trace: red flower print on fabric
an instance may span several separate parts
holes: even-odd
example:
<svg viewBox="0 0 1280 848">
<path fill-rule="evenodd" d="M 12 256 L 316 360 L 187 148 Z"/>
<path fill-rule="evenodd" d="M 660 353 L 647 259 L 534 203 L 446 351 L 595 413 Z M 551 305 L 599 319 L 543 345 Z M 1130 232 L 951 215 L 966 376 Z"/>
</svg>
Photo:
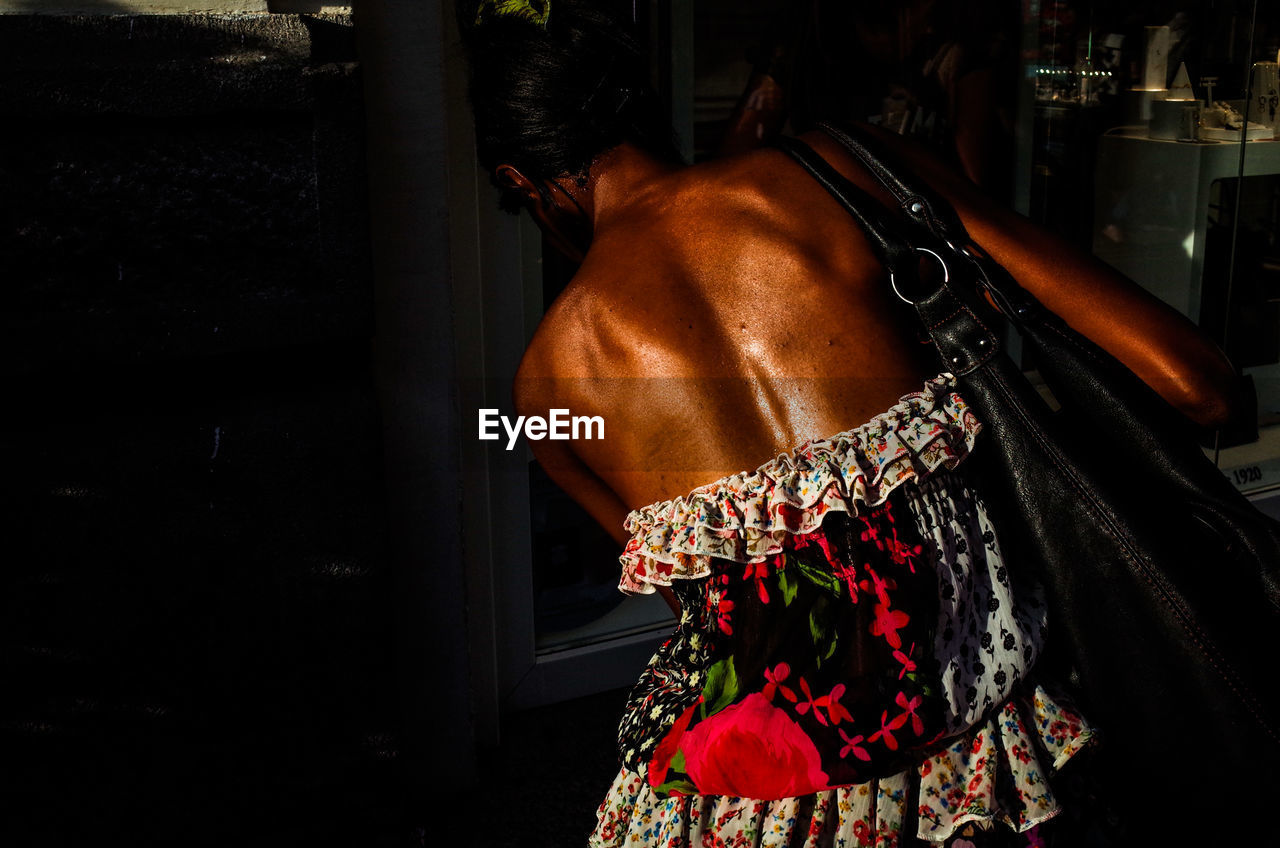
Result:
<svg viewBox="0 0 1280 848">
<path fill-rule="evenodd" d="M 898 540 L 896 536 L 886 545 L 886 551 L 897 565 L 905 565 L 910 569 L 911 573 L 915 573 L 914 559 L 922 552 L 922 546 L 918 545 L 910 546 Z"/>
<path fill-rule="evenodd" d="M 905 654 L 900 650 L 894 650 L 893 655 L 894 659 L 903 665 L 897 679 L 901 680 L 909 673 L 917 670 L 917 663 L 912 659 L 916 646 L 913 642 L 909 650 Z"/>
<path fill-rule="evenodd" d="M 769 576 L 769 570 L 767 561 L 752 563 L 747 563 L 745 572 L 743 576 L 743 580 L 754 579 L 757 589 L 758 596 L 762 604 L 769 604 L 770 600 L 764 580 Z"/>
<path fill-rule="evenodd" d="M 892 648 L 901 650 L 902 642 L 898 630 L 908 624 L 910 620 L 909 615 L 899 610 L 891 610 L 886 603 L 879 603 L 874 607 L 875 618 L 870 627 L 871 634 L 877 636 L 883 636 Z"/>
<path fill-rule="evenodd" d="M 798 715 L 805 715 L 812 707 L 815 719 L 822 725 L 826 726 L 828 722 L 822 714 L 820 709 L 817 709 L 817 705 L 810 690 L 809 684 L 805 678 L 801 677 L 799 683 L 801 689 L 803 693 L 805 700 L 798 703 L 795 708 Z"/>
<path fill-rule="evenodd" d="M 849 712 L 839 701 L 846 689 L 845 684 L 836 684 L 828 695 L 814 698 L 806 679 L 801 676 L 799 685 L 803 692 L 805 700 L 796 704 L 796 713 L 803 716 L 812 708 L 814 718 L 823 726 L 832 725 L 839 725 L 842 720 L 852 721 L 853 717 Z M 827 715 L 822 715 L 825 708 Z"/>
<path fill-rule="evenodd" d="M 794 532 L 800 529 L 804 522 L 805 518 L 805 514 L 803 510 L 785 503 L 778 506 L 777 511 L 777 516 L 783 520 L 784 526 L 787 530 Z"/>
<path fill-rule="evenodd" d="M 871 757 L 865 748 L 859 745 L 864 741 L 864 735 L 859 735 L 851 737 L 841 728 L 839 734 L 846 744 L 839 752 L 839 755 L 842 759 L 852 754 L 856 758 L 863 761 L 870 761 Z"/>
<path fill-rule="evenodd" d="M 918 695 L 908 700 L 904 692 L 899 692 L 894 702 L 905 711 L 903 715 L 904 721 L 909 717 L 912 731 L 917 737 L 924 734 L 924 724 L 922 718 L 915 712 L 924 702 L 923 696 Z"/>
<path fill-rule="evenodd" d="M 864 592 L 874 592 L 879 602 L 887 606 L 890 602 L 889 591 L 897 589 L 897 583 L 891 578 L 882 579 L 875 570 L 868 568 L 869 578 L 861 581 L 859 585 Z"/>
<path fill-rule="evenodd" d="M 685 756 L 686 770 L 701 793 L 742 797 L 765 798 L 796 797 L 827 788 L 827 774 L 822 770 L 819 752 L 813 742 L 786 712 L 774 706 L 760 693 L 754 693 L 710 717 L 685 733 L 680 747 Z"/>
<path fill-rule="evenodd" d="M 712 588 L 707 591 L 706 601 L 707 609 L 714 612 L 719 630 L 726 635 L 732 635 L 733 631 L 731 614 L 736 605 L 734 601 L 727 597 L 728 593 L 727 589 Z M 721 584 L 729 584 L 728 575 L 724 575 L 720 578 Z"/>
<path fill-rule="evenodd" d="M 765 670 L 764 675 L 767 682 L 762 691 L 765 698 L 772 703 L 775 693 L 781 692 L 782 696 L 792 703 L 797 703 L 797 696 L 793 690 L 781 683 L 790 675 L 790 666 L 786 663 L 779 663 L 773 670 Z"/>
<path fill-rule="evenodd" d="M 881 738 L 885 746 L 891 750 L 897 750 L 899 746 L 897 739 L 892 735 L 892 731 L 900 729 L 907 721 L 907 714 L 901 714 L 889 722 L 886 709 L 882 714 L 881 721 L 881 729 L 875 732 L 869 737 L 868 742 L 874 742 Z"/>
<path fill-rule="evenodd" d="M 880 550 L 885 552 L 894 564 L 907 566 L 913 574 L 915 573 L 914 558 L 922 553 L 923 547 L 919 544 L 909 545 L 899 539 L 890 503 L 886 501 L 883 505 L 879 514 L 887 523 L 890 535 L 885 539 L 882 528 L 872 523 L 867 516 L 859 516 L 865 526 L 860 537 L 862 541 L 872 543 Z"/>
<path fill-rule="evenodd" d="M 853 718 L 851 714 L 839 701 L 846 689 L 845 684 L 836 684 L 832 689 L 829 695 L 818 700 L 828 709 L 829 717 L 833 725 L 839 725 L 842 720 L 851 722 Z"/>
<path fill-rule="evenodd" d="M 839 579 L 844 581 L 849 593 L 849 597 L 852 603 L 856 604 L 858 601 L 858 569 L 851 563 L 845 565 L 843 564 L 833 570 L 834 575 Z"/>
</svg>

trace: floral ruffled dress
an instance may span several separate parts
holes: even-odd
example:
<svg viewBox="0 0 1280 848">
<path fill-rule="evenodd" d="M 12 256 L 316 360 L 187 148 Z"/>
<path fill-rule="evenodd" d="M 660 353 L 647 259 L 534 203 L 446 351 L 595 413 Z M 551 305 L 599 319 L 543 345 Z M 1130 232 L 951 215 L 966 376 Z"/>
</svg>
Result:
<svg viewBox="0 0 1280 848">
<path fill-rule="evenodd" d="M 1045 609 L 1038 589 L 1009 574 L 982 502 L 955 471 L 972 449 L 981 427 L 945 373 L 860 428 L 807 443 L 767 464 L 630 514 L 620 589 L 630 593 L 652 593 L 655 585 L 670 586 L 683 605 L 677 630 L 658 650 L 632 691 L 619 731 L 622 768 L 600 809 L 591 846 L 689 846 L 900 846 L 917 839 L 942 843 L 969 822 L 1027 830 L 1060 811 L 1047 779 L 1087 743 L 1093 732 L 1072 707 L 1028 678 L 1044 637 Z"/>
</svg>

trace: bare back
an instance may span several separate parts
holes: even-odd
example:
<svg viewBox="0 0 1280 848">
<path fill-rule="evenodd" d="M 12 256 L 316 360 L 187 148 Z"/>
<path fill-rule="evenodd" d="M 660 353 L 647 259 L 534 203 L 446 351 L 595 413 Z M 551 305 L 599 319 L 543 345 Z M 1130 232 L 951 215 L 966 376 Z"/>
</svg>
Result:
<svg viewBox="0 0 1280 848">
<path fill-rule="evenodd" d="M 605 419 L 605 439 L 535 443 L 535 451 L 554 477 L 618 536 L 625 511 L 682 494 L 732 473 L 750 470 L 810 438 L 828 436 L 861 424 L 941 370 L 931 348 L 921 343 L 909 312 L 895 299 L 862 233 L 832 197 L 780 151 L 764 150 L 666 173 L 604 217 L 579 274 L 547 314 L 522 364 L 515 390 L 520 413 L 539 414 L 556 407 Z M 1178 320 L 1130 285 L 1078 257 L 1081 291 L 1056 298 L 1042 290 L 1062 271 L 1063 258 L 1035 240 L 1045 238 L 1008 213 L 989 212 L 957 182 L 938 171 L 929 178 L 954 201 L 976 238 L 1050 306 L 1065 315 L 1099 296 L 1136 298 L 1129 319 L 1179 328 Z M 878 194 L 874 181 L 823 135 L 805 138 L 857 183 Z"/>
</svg>

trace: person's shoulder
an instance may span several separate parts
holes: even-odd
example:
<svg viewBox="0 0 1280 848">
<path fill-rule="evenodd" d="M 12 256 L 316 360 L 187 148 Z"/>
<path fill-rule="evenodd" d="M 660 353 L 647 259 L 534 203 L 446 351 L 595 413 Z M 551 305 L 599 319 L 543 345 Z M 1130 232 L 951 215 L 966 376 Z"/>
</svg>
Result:
<svg viewBox="0 0 1280 848">
<path fill-rule="evenodd" d="M 565 335 L 565 326 L 554 326 L 544 318 L 522 357 L 512 387 L 512 395 L 517 415 L 540 414 L 549 409 L 564 405 L 567 391 L 576 375 L 572 371 L 572 361 L 563 354 L 573 344 Z"/>
<path fill-rule="evenodd" d="M 801 178 L 792 170 L 786 153 L 770 147 L 701 162 L 671 175 L 661 191 L 662 203 L 652 205 L 623 238 L 630 242 L 627 248 L 652 256 L 659 264 L 658 271 L 679 288 L 682 281 L 695 284 L 697 279 L 720 276 L 718 268 L 758 254 L 761 247 L 791 235 L 792 228 L 799 227 L 805 210 L 798 208 L 795 187 Z M 622 254 L 624 242 L 620 240 L 609 247 L 611 253 Z"/>
<path fill-rule="evenodd" d="M 721 212 L 733 214 L 746 210 L 763 210 L 788 179 L 785 154 L 772 146 L 758 149 L 709 160 L 689 168 L 682 173 L 681 199 L 684 204 L 710 213 Z"/>
<path fill-rule="evenodd" d="M 523 355 L 517 378 L 536 379 L 550 379 L 566 377 L 584 376 L 585 361 L 572 353 L 584 347 L 592 317 L 584 311 L 591 308 L 591 299 L 586 280 L 577 275 L 550 306 L 542 317 Z"/>
<path fill-rule="evenodd" d="M 543 315 L 525 351 L 516 375 L 517 410 L 523 413 L 522 405 L 537 409 L 561 405 L 585 383 L 609 373 L 610 349 L 616 345 L 616 336 L 628 322 L 624 300 L 615 290 L 619 282 L 611 279 L 604 266 L 589 255 L 588 260 Z"/>
<path fill-rule="evenodd" d="M 518 415 L 547 415 L 551 409 L 571 409 L 576 414 L 611 416 L 616 413 L 624 387 L 667 367 L 670 352 L 663 314 L 653 294 L 634 281 L 611 279 L 607 281 L 581 272 L 545 313 L 522 358 L 513 383 L 513 402 Z"/>
</svg>

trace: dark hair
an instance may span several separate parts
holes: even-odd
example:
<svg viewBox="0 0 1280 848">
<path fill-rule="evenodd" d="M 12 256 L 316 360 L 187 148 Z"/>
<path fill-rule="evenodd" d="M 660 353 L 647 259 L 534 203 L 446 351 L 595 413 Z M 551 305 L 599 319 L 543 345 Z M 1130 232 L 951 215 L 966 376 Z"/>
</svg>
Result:
<svg viewBox="0 0 1280 848">
<path fill-rule="evenodd" d="M 509 163 L 531 177 L 584 176 L 595 157 L 626 140 L 660 157 L 679 161 L 667 113 L 649 87 L 646 59 L 625 26 L 601 8 L 601 0 L 552 0 L 547 27 L 513 16 L 492 16 L 475 25 L 475 0 L 461 0 L 458 10 L 471 65 L 470 96 L 475 119 L 479 160 L 491 172 L 500 164 Z M 511 208 L 513 198 L 504 198 L 504 207 Z"/>
</svg>

